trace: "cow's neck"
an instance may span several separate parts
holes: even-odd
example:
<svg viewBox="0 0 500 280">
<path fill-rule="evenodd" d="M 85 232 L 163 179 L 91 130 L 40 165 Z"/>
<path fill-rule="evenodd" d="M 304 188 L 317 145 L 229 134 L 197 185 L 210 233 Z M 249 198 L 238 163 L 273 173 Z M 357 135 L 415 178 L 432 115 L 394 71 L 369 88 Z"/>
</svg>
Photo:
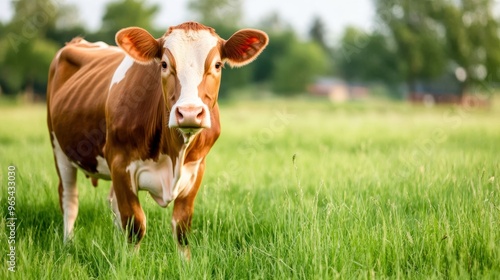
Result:
<svg viewBox="0 0 500 280">
<path fill-rule="evenodd" d="M 167 129 L 166 136 L 163 142 L 162 141 L 163 147 L 162 154 L 167 154 L 172 160 L 175 167 L 177 160 L 181 161 L 181 165 L 188 162 L 197 161 L 205 157 L 211 147 L 217 138 L 219 134 L 217 130 L 211 129 L 204 129 L 187 142 L 185 140 L 176 129 Z"/>
<path fill-rule="evenodd" d="M 184 163 L 190 146 L 196 141 L 197 136 L 194 137 L 187 142 L 186 143 L 177 128 L 168 128 L 165 122 L 165 137 L 163 143 L 162 141 L 163 146 L 162 153 L 167 155 L 172 159 L 174 167 L 179 160 L 181 167 Z"/>
<path fill-rule="evenodd" d="M 208 153 L 218 138 L 220 133 L 219 110 L 217 104 L 214 107 L 210 109 L 211 124 L 211 128 L 204 128 L 196 137 L 192 143 L 188 146 L 186 156 L 186 162 L 196 161 L 205 157 Z"/>
<path fill-rule="evenodd" d="M 220 132 L 219 111 L 218 105 L 216 103 L 210 110 L 211 121 L 212 127 L 203 129 L 189 141 L 186 144 L 185 139 L 177 128 L 171 128 L 165 129 L 165 136 L 162 143 L 163 147 L 162 153 L 168 155 L 174 162 L 174 166 L 176 160 L 182 158 L 183 162 L 190 162 L 197 161 L 205 157 L 219 136 Z M 164 113 L 169 116 L 167 109 Z M 168 119 L 166 119 L 166 123 L 168 123 Z"/>
</svg>

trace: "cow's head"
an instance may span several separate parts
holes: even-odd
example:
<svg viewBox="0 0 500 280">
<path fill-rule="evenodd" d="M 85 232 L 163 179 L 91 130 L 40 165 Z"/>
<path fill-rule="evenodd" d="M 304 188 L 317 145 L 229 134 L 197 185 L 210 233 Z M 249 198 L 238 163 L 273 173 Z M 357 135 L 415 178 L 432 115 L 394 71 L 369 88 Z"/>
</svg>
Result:
<svg viewBox="0 0 500 280">
<path fill-rule="evenodd" d="M 268 36 L 260 30 L 244 29 L 235 33 L 227 40 L 220 38 L 213 29 L 194 22 L 188 22 L 169 29 L 163 37 L 156 39 L 145 30 L 137 27 L 126 28 L 119 31 L 116 36 L 116 42 L 124 51 L 138 63 L 148 64 L 153 63 L 161 68 L 162 86 L 167 108 L 170 112 L 168 125 L 172 128 L 179 128 L 183 135 L 189 137 L 204 128 L 211 128 L 210 112 L 217 102 L 221 73 L 224 63 L 228 63 L 232 67 L 237 67 L 245 65 L 253 61 L 262 51 L 268 43 Z"/>
</svg>

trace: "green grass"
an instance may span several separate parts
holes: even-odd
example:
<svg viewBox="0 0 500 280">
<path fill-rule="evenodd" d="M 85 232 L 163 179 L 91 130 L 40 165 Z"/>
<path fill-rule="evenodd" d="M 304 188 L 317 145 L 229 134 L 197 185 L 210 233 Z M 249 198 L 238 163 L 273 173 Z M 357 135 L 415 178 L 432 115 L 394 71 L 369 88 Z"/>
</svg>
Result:
<svg viewBox="0 0 500 280">
<path fill-rule="evenodd" d="M 141 201 L 147 215 L 148 231 L 139 252 L 134 252 L 114 225 L 106 200 L 110 184 L 102 181 L 96 189 L 79 172 L 80 210 L 73 244 L 62 245 L 62 220 L 57 197 L 57 178 L 45 123 L 44 106 L 0 107 L 0 153 L 2 194 L 0 200 L 0 240 L 3 261 L 7 253 L 7 166 L 13 163 L 17 168 L 16 213 L 17 217 L 16 246 L 16 273 L 8 273 L 5 260 L 0 271 L 0 280 L 10 276 L 19 279 L 266 279 L 369 279 L 378 278 L 425 279 L 500 278 L 500 108 L 477 110 L 449 107 L 429 109 L 401 104 L 378 103 L 372 104 L 358 103 L 335 105 L 320 101 L 299 101 L 261 100 L 221 104 L 222 135 L 209 155 L 206 175 L 197 198 L 191 239 L 193 261 L 186 263 L 178 256 L 171 232 L 171 207 L 162 210 L 146 193 L 141 193 Z"/>
</svg>

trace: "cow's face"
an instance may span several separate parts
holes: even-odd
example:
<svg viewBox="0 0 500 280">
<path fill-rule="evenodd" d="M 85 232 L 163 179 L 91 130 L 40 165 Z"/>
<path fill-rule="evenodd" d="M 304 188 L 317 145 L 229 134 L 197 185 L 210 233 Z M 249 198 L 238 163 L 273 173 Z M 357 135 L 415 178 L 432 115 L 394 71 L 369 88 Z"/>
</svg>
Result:
<svg viewBox="0 0 500 280">
<path fill-rule="evenodd" d="M 210 114 L 217 101 L 222 69 L 225 62 L 232 66 L 243 66 L 254 60 L 262 51 L 268 42 L 268 37 L 263 31 L 248 29 L 241 30 L 232 35 L 230 39 L 226 40 L 220 38 L 213 29 L 194 22 L 188 22 L 169 29 L 163 37 L 155 39 L 145 30 L 135 27 L 123 29 L 117 33 L 116 42 L 126 53 L 139 63 L 154 63 L 161 68 L 162 87 L 169 115 L 169 127 L 178 128 L 187 139 L 202 129 L 211 127 L 211 119 Z"/>
</svg>

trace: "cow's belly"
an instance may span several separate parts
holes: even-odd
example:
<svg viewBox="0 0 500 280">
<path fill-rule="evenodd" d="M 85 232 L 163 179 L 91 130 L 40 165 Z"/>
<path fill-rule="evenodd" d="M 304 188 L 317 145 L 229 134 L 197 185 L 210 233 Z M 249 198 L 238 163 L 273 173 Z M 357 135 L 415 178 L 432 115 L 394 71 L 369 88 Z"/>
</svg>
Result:
<svg viewBox="0 0 500 280">
<path fill-rule="evenodd" d="M 106 180 L 111 180 L 111 176 L 109 168 L 106 159 L 101 156 L 97 155 L 96 158 L 97 165 L 96 166 L 96 172 L 92 172 L 91 170 L 86 170 L 83 166 L 79 166 L 78 163 L 74 163 L 75 166 L 79 168 L 87 175 L 94 178 Z"/>
<path fill-rule="evenodd" d="M 141 160 L 134 161 L 128 166 L 126 170 L 129 174 L 134 192 L 141 190 L 145 190 L 149 192 L 153 198 L 160 206 L 165 207 L 173 200 L 180 195 L 189 193 L 190 188 L 192 187 L 196 180 L 201 160 L 186 163 L 182 165 L 181 160 L 177 159 L 174 167 L 171 158 L 167 155 L 160 155 L 158 161 L 148 160 L 143 161 Z"/>
<path fill-rule="evenodd" d="M 74 141 L 78 144 L 72 145 L 71 140 L 66 140 L 62 146 L 56 133 L 52 131 L 51 133 L 52 137 L 52 142 L 54 154 L 59 166 L 63 166 L 59 162 L 65 161 L 84 172 L 87 175 L 91 177 L 100 179 L 111 180 L 110 171 L 106 161 L 103 157 L 98 154 L 99 147 L 95 148 L 89 144 L 87 145 L 85 150 L 80 148 L 79 143 L 87 144 L 84 140 Z"/>
</svg>

